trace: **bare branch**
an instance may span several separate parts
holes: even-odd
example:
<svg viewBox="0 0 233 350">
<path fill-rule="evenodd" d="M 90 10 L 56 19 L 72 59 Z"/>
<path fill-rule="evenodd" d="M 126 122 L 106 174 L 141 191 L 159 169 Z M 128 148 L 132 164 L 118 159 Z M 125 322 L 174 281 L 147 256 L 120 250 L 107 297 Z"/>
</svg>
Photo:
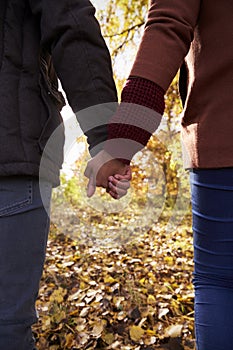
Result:
<svg viewBox="0 0 233 350">
<path fill-rule="evenodd" d="M 137 27 L 137 29 L 144 25 L 145 23 L 145 21 L 142 22 L 137 24 L 136 24 L 131 27 L 124 30 L 122 32 L 109 35 L 104 35 L 105 38 L 110 38 L 118 36 L 121 36 L 127 33 L 127 36 L 133 29 L 134 31 Z"/>
</svg>

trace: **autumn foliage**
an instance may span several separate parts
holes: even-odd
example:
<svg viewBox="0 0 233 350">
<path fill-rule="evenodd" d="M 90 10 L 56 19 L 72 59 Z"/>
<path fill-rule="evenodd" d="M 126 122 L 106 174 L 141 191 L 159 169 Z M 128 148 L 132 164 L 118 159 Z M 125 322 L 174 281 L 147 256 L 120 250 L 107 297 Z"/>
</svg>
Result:
<svg viewBox="0 0 233 350">
<path fill-rule="evenodd" d="M 193 311 L 192 262 L 192 238 L 188 175 L 182 167 L 179 127 L 179 117 L 181 110 L 176 76 L 166 95 L 166 110 L 160 128 L 151 138 L 146 148 L 136 155 L 132 162 L 133 178 L 129 194 L 119 202 L 111 200 L 100 188 L 94 199 L 88 200 L 85 193 L 86 183 L 83 173 L 88 154 L 86 148 L 76 161 L 72 178 L 62 174 L 62 185 L 53 194 L 51 230 L 48 245 L 46 262 L 37 305 L 40 317 L 39 322 L 34 327 L 34 333 L 39 350 L 94 349 L 141 350 L 164 349 L 194 349 Z M 148 3 L 144 1 L 108 0 L 104 10 L 98 11 L 98 17 L 102 25 L 102 29 L 113 58 L 115 77 L 119 90 L 127 77 L 127 69 L 122 72 L 122 65 L 129 67 L 134 57 L 145 20 Z"/>
</svg>

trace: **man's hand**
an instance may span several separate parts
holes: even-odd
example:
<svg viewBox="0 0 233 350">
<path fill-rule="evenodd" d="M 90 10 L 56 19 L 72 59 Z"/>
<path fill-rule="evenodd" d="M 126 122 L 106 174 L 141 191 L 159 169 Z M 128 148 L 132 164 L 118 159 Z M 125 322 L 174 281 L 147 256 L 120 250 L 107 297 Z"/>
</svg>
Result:
<svg viewBox="0 0 233 350">
<path fill-rule="evenodd" d="M 106 151 L 102 150 L 92 159 L 88 163 L 84 174 L 89 180 L 87 188 L 87 196 L 90 197 L 94 195 L 96 188 L 96 186 L 106 188 L 107 191 L 113 198 L 118 199 L 125 195 L 130 186 L 129 182 L 132 178 L 130 166 L 124 164 L 119 160 L 112 158 Z"/>
</svg>

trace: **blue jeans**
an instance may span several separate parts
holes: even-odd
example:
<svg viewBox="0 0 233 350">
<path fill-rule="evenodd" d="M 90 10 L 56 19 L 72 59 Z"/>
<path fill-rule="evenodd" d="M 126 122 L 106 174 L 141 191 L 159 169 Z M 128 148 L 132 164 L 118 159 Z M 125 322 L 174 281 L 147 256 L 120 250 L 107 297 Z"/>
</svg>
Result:
<svg viewBox="0 0 233 350">
<path fill-rule="evenodd" d="M 203 170 L 195 170 L 191 172 L 192 207 L 193 215 L 194 249 L 194 276 L 195 298 L 195 323 L 197 346 L 197 350 L 229 350 L 233 349 L 233 168 L 225 168 L 227 169 Z"/>
<path fill-rule="evenodd" d="M 37 321 L 37 316 L 35 308 L 35 302 L 38 294 L 39 284 L 43 269 L 49 226 L 49 210 L 51 194 L 51 184 L 45 181 L 41 181 L 40 187 L 38 178 L 25 176 L 0 177 L 0 285 L 0 350 L 33 350 L 35 347 L 31 329 L 31 325 Z M 43 203 L 41 197 L 40 188 L 43 193 Z"/>
</svg>

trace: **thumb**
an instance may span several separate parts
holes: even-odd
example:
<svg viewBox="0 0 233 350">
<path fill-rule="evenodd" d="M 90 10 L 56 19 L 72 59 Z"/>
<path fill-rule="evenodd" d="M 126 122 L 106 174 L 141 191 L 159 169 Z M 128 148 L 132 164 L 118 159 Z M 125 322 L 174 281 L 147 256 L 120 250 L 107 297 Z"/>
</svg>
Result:
<svg viewBox="0 0 233 350">
<path fill-rule="evenodd" d="M 89 198 L 93 196 L 95 192 L 96 188 L 96 186 L 93 174 L 91 175 L 90 175 L 87 187 L 87 195 Z"/>
<path fill-rule="evenodd" d="M 131 180 L 132 178 L 132 171 L 130 166 L 129 164 L 126 168 L 126 170 L 125 175 L 127 180 Z"/>
</svg>

